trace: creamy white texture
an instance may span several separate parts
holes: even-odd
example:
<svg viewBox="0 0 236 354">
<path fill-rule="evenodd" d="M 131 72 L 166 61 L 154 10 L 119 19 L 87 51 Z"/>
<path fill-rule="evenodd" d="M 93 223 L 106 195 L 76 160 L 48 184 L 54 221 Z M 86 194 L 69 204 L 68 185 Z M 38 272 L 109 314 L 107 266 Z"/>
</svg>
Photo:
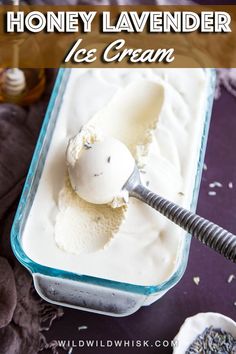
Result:
<svg viewBox="0 0 236 354">
<path fill-rule="evenodd" d="M 100 250 L 108 246 L 114 236 L 120 236 L 118 232 L 127 215 L 128 201 L 128 192 L 122 188 L 134 170 L 135 162 L 139 165 L 143 165 L 153 138 L 153 130 L 156 125 L 163 102 L 163 88 L 157 83 L 146 80 L 136 80 L 114 94 L 111 100 L 99 111 L 93 116 L 74 138 L 70 139 L 67 151 L 68 172 L 72 187 L 76 192 L 76 196 L 72 193 L 70 185 L 66 184 L 59 194 L 59 211 L 56 218 L 55 231 L 55 240 L 58 246 L 66 251 L 79 255 Z M 100 204 L 111 204 L 110 208 Z M 87 203 L 99 204 L 92 206 Z"/>
<path fill-rule="evenodd" d="M 112 204 L 114 200 L 124 198 L 123 204 L 128 203 L 128 192 L 122 189 L 134 170 L 135 163 L 134 159 L 127 147 L 118 140 L 112 137 L 104 137 L 91 143 L 91 138 L 85 142 L 82 148 L 80 148 L 77 158 L 73 164 L 69 161 L 73 160 L 70 153 L 71 145 L 76 145 L 75 139 L 77 141 L 85 129 L 83 129 L 75 138 L 70 140 L 67 151 L 67 157 L 69 178 L 73 189 L 79 197 L 90 203 L 99 204 Z"/>
<path fill-rule="evenodd" d="M 110 243 L 112 239 L 117 233 L 121 225 L 125 218 L 126 210 L 126 206 L 115 209 L 108 205 L 107 204 L 99 205 L 99 207 L 95 204 L 87 202 L 78 196 L 72 189 L 68 179 L 58 195 L 58 212 L 55 223 L 54 234 L 56 244 L 62 249 L 73 254 L 79 255 L 85 253 L 94 252 L 103 248 Z"/>
<path fill-rule="evenodd" d="M 58 214 L 58 194 L 64 183 L 66 173 L 65 154 L 68 139 L 76 134 L 84 124 L 107 104 L 129 84 L 138 80 L 151 81 L 159 83 L 164 86 L 165 94 L 164 104 L 158 124 L 154 132 L 154 138 L 150 146 L 150 152 L 143 168 L 142 179 L 152 190 L 188 208 L 191 202 L 198 160 L 206 106 L 206 75 L 204 70 L 200 69 L 93 69 L 74 69 L 69 80 L 41 179 L 23 234 L 23 247 L 27 255 L 33 260 L 41 264 L 78 273 L 144 285 L 157 284 L 171 276 L 177 264 L 185 232 L 150 208 L 137 200 L 131 199 L 127 213 L 126 219 L 122 224 L 116 236 L 105 249 L 92 253 L 78 256 L 65 252 L 57 247 L 54 238 L 55 219 Z M 140 100 L 150 100 L 149 95 L 140 97 Z"/>
<path fill-rule="evenodd" d="M 69 176 L 73 190 L 82 198 L 88 202 L 96 204 L 111 204 L 114 200 L 122 198 L 125 191 L 123 188 L 125 184 L 131 175 L 134 169 L 135 163 L 134 159 L 130 152 L 125 145 L 118 140 L 111 137 L 105 137 L 100 141 L 96 141 L 92 144 L 87 143 L 86 142 L 73 166 L 68 162 L 68 168 Z M 128 200 L 128 192 L 126 191 L 125 199 Z M 73 138 L 69 143 L 69 148 L 73 140 Z M 124 199 L 124 204 L 127 202 Z"/>
<path fill-rule="evenodd" d="M 162 106 L 164 98 L 164 93 L 162 85 L 147 78 L 148 79 L 134 79 L 129 83 L 123 84 L 121 88 L 117 90 L 108 104 L 106 105 L 93 116 L 89 123 L 97 127 L 107 136 L 111 136 L 119 140 L 129 148 L 139 167 L 145 164 L 145 159 L 147 156 L 149 148 L 149 144 L 153 141 L 153 131 L 156 126 Z"/>
</svg>

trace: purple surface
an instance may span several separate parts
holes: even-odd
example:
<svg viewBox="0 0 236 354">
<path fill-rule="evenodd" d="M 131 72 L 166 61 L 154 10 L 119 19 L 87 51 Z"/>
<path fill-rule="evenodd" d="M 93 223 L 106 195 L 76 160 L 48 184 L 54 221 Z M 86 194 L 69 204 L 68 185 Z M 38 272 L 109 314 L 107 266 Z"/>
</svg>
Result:
<svg viewBox="0 0 236 354">
<path fill-rule="evenodd" d="M 227 281 L 230 274 L 236 274 L 236 266 L 211 250 L 192 239 L 191 249 L 187 269 L 181 281 L 161 299 L 149 307 L 144 307 L 131 316 L 122 318 L 113 318 L 69 309 L 65 309 L 65 315 L 60 321 L 56 321 L 48 334 L 48 339 L 61 340 L 74 340 L 77 345 L 81 339 L 93 340 L 121 339 L 138 340 L 149 340 L 150 344 L 156 340 L 172 340 L 185 318 L 200 312 L 216 311 L 236 319 L 236 279 L 230 285 Z M 236 119 L 235 115 L 236 109 L 236 99 L 223 90 L 221 98 L 214 105 L 205 162 L 208 168 L 203 173 L 198 206 L 198 213 L 204 216 L 236 233 Z M 85 347 L 73 349 L 72 353 L 121 353 L 126 352 L 131 354 L 138 353 L 154 353 L 169 354 L 173 352 L 171 347 L 161 347 L 123 348 L 106 348 L 102 347 L 94 348 Z M 215 188 L 217 195 L 213 196 L 208 196 L 209 184 L 214 181 L 222 182 L 223 188 Z M 198 287 L 193 281 L 194 276 L 200 276 L 200 283 Z M 229 189 L 228 184 L 231 180 L 234 184 L 234 189 Z M 78 330 L 78 326 L 88 326 L 86 330 Z"/>
</svg>

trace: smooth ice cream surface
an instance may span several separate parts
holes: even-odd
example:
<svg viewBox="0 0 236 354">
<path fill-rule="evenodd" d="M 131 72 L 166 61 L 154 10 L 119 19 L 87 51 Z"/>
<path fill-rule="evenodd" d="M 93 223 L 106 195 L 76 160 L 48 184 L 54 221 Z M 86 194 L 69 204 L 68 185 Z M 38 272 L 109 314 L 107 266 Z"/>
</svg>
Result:
<svg viewBox="0 0 236 354">
<path fill-rule="evenodd" d="M 69 139 L 77 135 L 81 128 L 92 126 L 101 129 L 104 136 L 109 136 L 119 140 L 129 149 L 141 172 L 142 182 L 155 192 L 187 208 L 191 205 L 205 118 L 207 90 L 207 75 L 204 69 L 74 69 L 70 76 L 40 181 L 28 219 L 26 223 L 22 239 L 24 251 L 33 260 L 44 265 L 77 273 L 142 285 L 158 284 L 168 279 L 177 268 L 182 249 L 185 232 L 145 204 L 131 198 L 127 206 L 114 209 L 107 205 L 95 205 L 87 202 L 74 193 L 68 180 L 68 174 L 65 159 L 65 153 Z"/>
<path fill-rule="evenodd" d="M 80 133 L 70 140 L 67 150 L 67 159 L 69 176 L 73 190 L 83 199 L 90 203 L 99 204 L 116 203 L 117 200 L 124 199 L 124 202 L 128 200 L 128 192 L 123 189 L 126 182 L 132 173 L 135 165 L 134 159 L 126 146 L 118 140 L 112 137 L 99 137 L 99 134 L 88 132 L 85 127 Z"/>
<path fill-rule="evenodd" d="M 128 85 L 113 95 L 112 99 L 100 110 L 94 114 L 75 137 L 70 140 L 67 149 L 67 160 L 69 176 L 73 190 L 65 183 L 59 195 L 59 213 L 57 213 L 54 233 L 57 246 L 68 252 L 80 255 L 101 250 L 108 246 L 113 238 L 118 235 L 121 227 L 126 218 L 127 210 L 128 192 L 121 189 L 133 171 L 135 163 L 134 156 L 138 164 L 143 164 L 153 137 L 152 131 L 156 125 L 163 101 L 163 89 L 161 85 L 147 80 L 138 80 Z M 112 205 L 103 205 L 108 202 Z M 145 100 L 139 101 L 144 96 Z M 93 206 L 87 205 L 94 202 Z"/>
</svg>

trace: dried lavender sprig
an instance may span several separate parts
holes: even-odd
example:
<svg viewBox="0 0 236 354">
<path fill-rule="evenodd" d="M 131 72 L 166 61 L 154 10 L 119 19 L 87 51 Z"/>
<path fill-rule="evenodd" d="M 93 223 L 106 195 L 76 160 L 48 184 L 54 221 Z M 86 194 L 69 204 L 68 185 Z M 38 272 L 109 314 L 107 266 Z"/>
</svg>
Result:
<svg viewBox="0 0 236 354">
<path fill-rule="evenodd" d="M 229 333 L 221 329 L 213 328 L 212 326 L 205 329 L 204 332 L 200 334 L 190 346 L 184 354 L 211 354 L 215 353 L 220 354 L 236 354 L 236 339 Z"/>
</svg>

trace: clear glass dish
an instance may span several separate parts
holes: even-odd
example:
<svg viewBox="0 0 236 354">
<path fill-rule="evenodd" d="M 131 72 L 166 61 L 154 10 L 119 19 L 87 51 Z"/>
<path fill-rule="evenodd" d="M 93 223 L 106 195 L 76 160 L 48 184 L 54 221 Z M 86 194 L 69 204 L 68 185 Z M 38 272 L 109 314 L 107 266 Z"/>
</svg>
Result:
<svg viewBox="0 0 236 354">
<path fill-rule="evenodd" d="M 44 266 L 31 260 L 24 251 L 21 240 L 25 224 L 31 208 L 43 168 L 58 115 L 68 79 L 71 69 L 60 69 L 54 87 L 45 117 L 38 140 L 32 160 L 14 221 L 11 233 L 11 243 L 13 251 L 18 260 L 31 272 L 35 287 L 40 296 L 47 301 L 69 307 L 79 309 L 100 313 L 113 316 L 125 316 L 133 313 L 138 310 L 141 306 L 148 305 L 152 303 L 161 297 L 179 281 L 184 273 L 188 259 L 191 238 L 188 234 L 183 243 L 178 262 L 178 266 L 175 271 L 168 280 L 158 285 L 142 286 L 79 274 Z M 199 153 L 199 160 L 195 176 L 195 185 L 192 196 L 191 211 L 196 209 L 202 170 L 214 95 L 215 81 L 215 71 L 207 68 L 208 86 L 208 91 L 203 134 L 201 140 L 201 147 Z"/>
</svg>

